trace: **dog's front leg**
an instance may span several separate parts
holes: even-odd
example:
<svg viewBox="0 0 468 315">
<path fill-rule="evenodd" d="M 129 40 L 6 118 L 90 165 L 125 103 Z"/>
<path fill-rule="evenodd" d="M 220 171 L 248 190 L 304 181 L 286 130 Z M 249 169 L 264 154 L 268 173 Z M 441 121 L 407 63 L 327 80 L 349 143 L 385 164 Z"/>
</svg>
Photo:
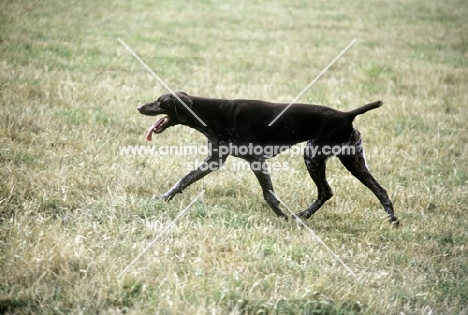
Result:
<svg viewBox="0 0 468 315">
<path fill-rule="evenodd" d="M 264 198 L 267 203 L 277 216 L 283 218 L 287 220 L 288 218 L 282 211 L 279 206 L 280 202 L 273 193 L 273 187 L 271 179 L 265 159 L 258 157 L 253 158 L 243 158 L 248 161 L 252 170 L 261 186 Z"/>
<path fill-rule="evenodd" d="M 198 180 L 202 178 L 208 174 L 221 168 L 227 159 L 228 155 L 219 156 L 217 148 L 210 153 L 210 154 L 197 168 L 196 170 L 192 171 L 183 177 L 170 189 L 167 192 L 157 198 L 167 201 L 170 201 L 176 194 L 180 193 L 187 187 Z"/>
</svg>

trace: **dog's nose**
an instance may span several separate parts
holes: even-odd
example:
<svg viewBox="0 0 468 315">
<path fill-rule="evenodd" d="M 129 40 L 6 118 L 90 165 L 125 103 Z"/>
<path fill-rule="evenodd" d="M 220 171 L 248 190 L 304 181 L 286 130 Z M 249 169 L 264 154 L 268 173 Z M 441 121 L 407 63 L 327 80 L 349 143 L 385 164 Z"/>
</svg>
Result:
<svg viewBox="0 0 468 315">
<path fill-rule="evenodd" d="M 143 108 L 145 104 L 139 104 L 137 108 L 139 112 L 142 108 Z"/>
</svg>

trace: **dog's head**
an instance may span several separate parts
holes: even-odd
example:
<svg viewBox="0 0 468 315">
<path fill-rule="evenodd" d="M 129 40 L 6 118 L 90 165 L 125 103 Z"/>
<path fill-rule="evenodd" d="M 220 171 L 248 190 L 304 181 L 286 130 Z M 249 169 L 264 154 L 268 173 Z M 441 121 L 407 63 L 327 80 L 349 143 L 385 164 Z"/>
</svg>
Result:
<svg viewBox="0 0 468 315">
<path fill-rule="evenodd" d="M 167 116 L 165 116 L 154 123 L 148 131 L 146 139 L 150 142 L 152 133 L 160 133 L 169 127 L 178 124 L 186 122 L 188 114 L 190 115 L 189 109 L 191 109 L 193 104 L 189 95 L 184 92 L 179 92 L 174 95 L 170 93 L 161 96 L 156 101 L 147 103 L 139 106 L 138 110 L 141 114 L 149 116 L 154 116 L 162 114 Z"/>
</svg>

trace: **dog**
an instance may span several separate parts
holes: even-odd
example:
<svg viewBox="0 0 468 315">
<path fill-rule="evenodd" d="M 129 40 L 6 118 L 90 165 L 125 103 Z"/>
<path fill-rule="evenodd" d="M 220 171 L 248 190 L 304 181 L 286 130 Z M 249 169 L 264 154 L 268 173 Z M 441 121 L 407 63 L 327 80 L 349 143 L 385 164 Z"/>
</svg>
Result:
<svg viewBox="0 0 468 315">
<path fill-rule="evenodd" d="M 374 193 L 387 213 L 390 222 L 396 228 L 399 222 L 394 213 L 393 205 L 386 191 L 371 175 L 366 162 L 361 134 L 352 124 L 355 117 L 382 106 L 383 101 L 377 101 L 347 112 L 339 111 L 326 106 L 305 104 L 284 104 L 255 100 L 236 99 L 232 100 L 206 98 L 192 96 L 184 92 L 164 94 L 155 101 L 138 106 L 138 110 L 141 114 L 149 116 L 165 115 L 149 128 L 146 139 L 151 142 L 152 135 L 161 133 L 172 126 L 181 124 L 194 129 L 204 134 L 208 140 L 209 154 L 202 164 L 182 178 L 160 198 L 168 201 L 193 183 L 210 173 L 222 167 L 229 154 L 246 160 L 250 165 L 262 189 L 264 199 L 277 216 L 288 219 L 279 206 L 280 202 L 273 193 L 273 186 L 265 160 L 298 143 L 307 142 L 304 152 L 304 159 L 309 174 L 317 187 L 318 196 L 309 207 L 292 217 L 307 219 L 332 197 L 333 193 L 326 179 L 326 161 L 336 155 L 347 170 Z M 321 151 L 316 148 L 330 148 L 339 145 L 354 148 L 353 154 L 346 154 Z M 261 150 L 234 150 L 242 146 L 247 147 L 265 149 Z M 265 150 L 273 147 L 279 150 Z"/>
</svg>

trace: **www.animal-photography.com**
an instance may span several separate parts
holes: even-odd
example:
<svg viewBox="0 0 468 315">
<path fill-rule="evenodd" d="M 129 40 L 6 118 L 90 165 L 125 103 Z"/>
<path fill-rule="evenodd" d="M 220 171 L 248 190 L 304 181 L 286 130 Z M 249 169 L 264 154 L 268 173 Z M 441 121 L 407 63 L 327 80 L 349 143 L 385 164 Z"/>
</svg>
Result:
<svg viewBox="0 0 468 315">
<path fill-rule="evenodd" d="M 465 30 L 468 5 L 462 1 L 252 1 L 88 1 L 26 0 L 0 3 L 0 156 L 2 177 L 0 189 L 0 314 L 468 314 L 468 209 L 467 128 L 468 37 Z"/>
</svg>

